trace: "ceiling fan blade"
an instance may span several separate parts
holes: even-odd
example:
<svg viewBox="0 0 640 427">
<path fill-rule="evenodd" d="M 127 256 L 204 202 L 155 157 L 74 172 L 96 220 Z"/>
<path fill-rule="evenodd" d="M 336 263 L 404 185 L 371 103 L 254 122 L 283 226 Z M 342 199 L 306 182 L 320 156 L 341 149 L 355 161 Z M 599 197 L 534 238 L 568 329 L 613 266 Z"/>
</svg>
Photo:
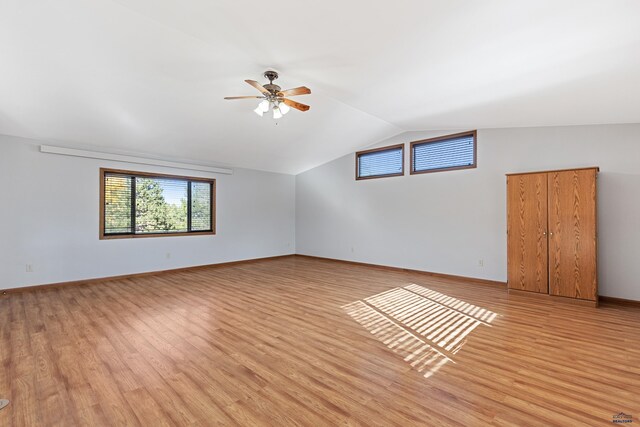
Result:
<svg viewBox="0 0 640 427">
<path fill-rule="evenodd" d="M 265 94 L 269 94 L 270 92 L 260 84 L 256 81 L 252 80 L 246 80 L 244 81 L 257 89 L 262 93 Z"/>
<path fill-rule="evenodd" d="M 262 96 L 237 96 L 233 97 L 226 97 L 223 99 L 227 100 L 244 99 L 263 99 L 266 97 Z"/>
<path fill-rule="evenodd" d="M 300 103 L 293 101 L 289 99 L 283 98 L 282 101 L 283 103 L 292 108 L 294 108 L 304 112 L 310 109 L 310 106 Z"/>
<path fill-rule="evenodd" d="M 289 96 L 293 96 L 310 94 L 311 90 L 305 86 L 301 86 L 296 88 L 288 89 L 278 93 L 278 95 L 284 97 Z"/>
</svg>

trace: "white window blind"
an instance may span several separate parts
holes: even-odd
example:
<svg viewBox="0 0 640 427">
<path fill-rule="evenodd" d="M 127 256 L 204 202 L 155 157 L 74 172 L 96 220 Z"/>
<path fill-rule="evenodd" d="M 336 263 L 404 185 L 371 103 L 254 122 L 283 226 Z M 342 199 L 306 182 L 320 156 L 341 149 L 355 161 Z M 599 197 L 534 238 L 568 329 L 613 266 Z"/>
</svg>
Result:
<svg viewBox="0 0 640 427">
<path fill-rule="evenodd" d="M 403 173 L 403 145 L 356 153 L 357 163 L 357 178 L 368 178 L 401 175 Z"/>
<path fill-rule="evenodd" d="M 475 167 L 476 157 L 476 143 L 475 132 L 464 134 L 448 137 L 412 143 L 411 148 L 412 172 L 424 172 L 437 171 L 451 169 L 458 169 Z"/>
</svg>

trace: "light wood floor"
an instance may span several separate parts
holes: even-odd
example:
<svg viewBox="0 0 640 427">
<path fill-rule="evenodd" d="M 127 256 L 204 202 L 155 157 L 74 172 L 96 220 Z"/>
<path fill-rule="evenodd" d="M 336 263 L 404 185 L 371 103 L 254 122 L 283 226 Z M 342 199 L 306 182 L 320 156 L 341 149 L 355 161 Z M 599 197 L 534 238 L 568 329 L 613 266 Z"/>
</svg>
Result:
<svg viewBox="0 0 640 427">
<path fill-rule="evenodd" d="M 0 396 L 11 399 L 11 405 L 0 411 L 0 426 L 148 425 L 311 425 L 403 425 L 515 425 L 611 425 L 615 413 L 631 414 L 636 425 L 640 414 L 640 309 L 606 305 L 596 309 L 510 295 L 503 288 L 299 257 L 291 257 L 255 263 L 14 294 L 0 298 Z"/>
</svg>

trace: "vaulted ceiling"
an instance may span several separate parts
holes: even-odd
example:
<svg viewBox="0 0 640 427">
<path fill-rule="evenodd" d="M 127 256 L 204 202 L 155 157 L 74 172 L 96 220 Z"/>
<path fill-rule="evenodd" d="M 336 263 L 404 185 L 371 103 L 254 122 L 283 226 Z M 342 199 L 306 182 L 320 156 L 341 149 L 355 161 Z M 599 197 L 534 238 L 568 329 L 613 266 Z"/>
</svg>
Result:
<svg viewBox="0 0 640 427">
<path fill-rule="evenodd" d="M 60 142 L 59 145 L 85 147 L 289 173 L 297 173 L 407 130 L 448 129 L 640 122 L 640 2 L 634 0 L 536 1 L 402 0 L 387 2 L 325 0 L 317 2 L 290 0 L 263 3 L 238 0 L 5 0 L 0 3 L 0 133 Z M 261 75 L 266 68 L 278 69 L 282 88 L 307 85 L 314 93 L 297 99 L 313 106 L 308 113 L 293 111 L 279 121 L 253 114 L 257 101 L 223 101 L 224 96 L 257 93 L 243 79 L 264 80 Z"/>
</svg>

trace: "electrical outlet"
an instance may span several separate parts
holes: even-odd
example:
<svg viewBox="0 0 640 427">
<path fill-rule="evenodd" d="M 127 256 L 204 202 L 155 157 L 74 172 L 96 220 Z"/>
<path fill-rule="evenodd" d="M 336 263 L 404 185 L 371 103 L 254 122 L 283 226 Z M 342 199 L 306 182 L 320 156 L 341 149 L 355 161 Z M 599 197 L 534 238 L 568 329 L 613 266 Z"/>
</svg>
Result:
<svg viewBox="0 0 640 427">
<path fill-rule="evenodd" d="M 33 266 L 32 264 L 26 264 L 26 268 L 25 269 L 27 273 L 32 273 L 34 271 Z"/>
<path fill-rule="evenodd" d="M 171 254 L 172 253 L 168 252 L 166 254 L 166 259 L 170 259 L 171 258 Z"/>
<path fill-rule="evenodd" d="M 352 253 L 356 252 L 354 251 L 354 247 L 352 245 L 351 248 L 350 247 Z"/>
<path fill-rule="evenodd" d="M 479 259 L 478 262 L 478 267 L 484 267 L 484 261 L 483 259 Z"/>
</svg>

